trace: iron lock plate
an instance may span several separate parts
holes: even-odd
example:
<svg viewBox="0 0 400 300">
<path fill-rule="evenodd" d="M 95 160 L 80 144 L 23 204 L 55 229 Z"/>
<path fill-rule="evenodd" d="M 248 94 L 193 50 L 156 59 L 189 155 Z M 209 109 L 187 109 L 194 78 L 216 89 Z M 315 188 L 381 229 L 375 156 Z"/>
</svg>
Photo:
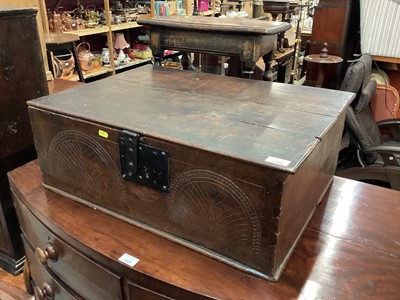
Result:
<svg viewBox="0 0 400 300">
<path fill-rule="evenodd" d="M 168 192 L 169 186 L 169 164 L 168 166 L 169 155 L 168 151 L 148 145 L 140 142 L 140 137 L 138 134 L 126 131 L 123 131 L 119 137 L 119 148 L 120 156 L 121 174 L 124 179 L 130 181 L 137 183 L 162 192 Z"/>
</svg>

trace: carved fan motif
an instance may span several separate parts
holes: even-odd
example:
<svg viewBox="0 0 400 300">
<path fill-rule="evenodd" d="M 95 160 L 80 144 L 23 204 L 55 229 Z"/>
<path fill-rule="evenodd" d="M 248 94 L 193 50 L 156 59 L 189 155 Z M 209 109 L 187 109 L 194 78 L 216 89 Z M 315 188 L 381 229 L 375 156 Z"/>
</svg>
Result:
<svg viewBox="0 0 400 300">
<path fill-rule="evenodd" d="M 261 229 L 259 220 L 256 212 L 249 199 L 241 189 L 229 179 L 219 174 L 206 170 L 191 170 L 180 175 L 175 179 L 171 186 L 171 193 L 168 199 L 168 217 L 175 223 L 196 234 L 196 239 L 204 240 L 204 242 L 210 241 L 210 236 L 216 242 L 224 245 L 228 248 L 240 246 L 250 248 L 253 252 L 258 253 L 260 249 Z"/>
<path fill-rule="evenodd" d="M 80 132 L 71 130 L 59 132 L 52 140 L 48 150 L 48 160 L 50 164 L 50 171 L 53 177 L 69 186 L 82 190 L 87 194 L 96 195 L 100 200 L 102 206 L 109 207 L 107 201 L 118 199 L 126 204 L 126 194 L 119 170 L 110 156 L 104 148 L 95 140 L 91 137 Z"/>
</svg>

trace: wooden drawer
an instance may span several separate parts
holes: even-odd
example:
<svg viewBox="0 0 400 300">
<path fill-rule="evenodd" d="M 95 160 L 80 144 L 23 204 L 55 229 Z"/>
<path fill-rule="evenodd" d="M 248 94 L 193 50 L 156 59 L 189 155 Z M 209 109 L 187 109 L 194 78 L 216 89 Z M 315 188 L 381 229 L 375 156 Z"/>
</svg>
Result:
<svg viewBox="0 0 400 300">
<path fill-rule="evenodd" d="M 28 240 L 33 247 L 36 255 L 34 261 L 40 263 L 47 265 L 51 270 L 59 276 L 61 280 L 86 299 L 121 299 L 121 289 L 120 278 L 113 274 L 78 252 L 59 239 L 52 233 L 34 216 L 17 196 L 13 194 L 17 212 L 20 222 L 21 228 Z M 54 255 L 50 254 L 54 249 Z"/>
<path fill-rule="evenodd" d="M 155 300 L 165 300 L 172 299 L 172 298 L 156 293 L 138 285 L 128 280 L 127 284 L 128 290 L 128 294 L 127 299 L 132 300 L 138 299 Z"/>
<path fill-rule="evenodd" d="M 23 234 L 23 242 L 27 260 L 29 265 L 30 271 L 30 275 L 36 286 L 34 290 L 35 290 L 35 298 L 39 300 L 40 299 L 52 299 L 59 300 L 64 299 L 68 300 L 73 299 L 83 299 L 77 295 L 74 295 L 67 290 L 67 288 L 63 287 L 61 283 L 54 279 L 54 278 L 46 269 L 36 258 L 30 245 L 25 236 Z"/>
</svg>

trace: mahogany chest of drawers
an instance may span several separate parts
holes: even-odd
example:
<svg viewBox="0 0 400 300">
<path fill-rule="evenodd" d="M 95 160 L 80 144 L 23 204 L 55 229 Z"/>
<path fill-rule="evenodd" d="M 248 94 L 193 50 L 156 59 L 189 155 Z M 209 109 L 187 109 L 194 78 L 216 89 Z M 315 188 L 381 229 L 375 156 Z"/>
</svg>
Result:
<svg viewBox="0 0 400 300">
<path fill-rule="evenodd" d="M 204 253 L 238 268 L 269 279 L 276 280 L 307 223 L 331 182 L 336 165 L 338 150 L 344 123 L 345 109 L 354 96 L 350 93 L 264 82 L 192 72 L 158 68 L 149 66 L 124 73 L 68 91 L 29 102 L 29 112 L 45 186 L 55 191 Z"/>
<path fill-rule="evenodd" d="M 194 299 L 261 299 L 391 299 L 400 296 L 400 277 L 396 276 L 400 267 L 400 250 L 398 246 L 400 235 L 400 205 L 398 201 L 400 192 L 342 178 L 334 177 L 333 183 L 303 234 L 278 282 L 271 282 L 243 272 L 176 243 L 47 190 L 43 188 L 39 165 L 35 161 L 8 173 L 27 252 L 28 268 L 24 268 L 27 287 L 33 286 L 40 300 L 45 295 L 54 296 L 53 300 L 82 298 L 99 300 L 120 299 Z M 136 265 L 129 265 L 119 259 L 126 253 L 137 259 Z"/>
</svg>

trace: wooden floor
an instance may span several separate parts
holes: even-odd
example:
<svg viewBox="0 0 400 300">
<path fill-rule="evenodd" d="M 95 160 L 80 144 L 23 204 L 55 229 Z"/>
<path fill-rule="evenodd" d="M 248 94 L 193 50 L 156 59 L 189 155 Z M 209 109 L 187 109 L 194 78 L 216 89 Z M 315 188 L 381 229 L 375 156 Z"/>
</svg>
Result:
<svg viewBox="0 0 400 300">
<path fill-rule="evenodd" d="M 7 272 L 0 268 L 0 300 L 32 300 L 35 298 L 26 293 L 26 291 L 22 273 L 19 275 L 15 276 L 11 274 L 7 273 Z"/>
<path fill-rule="evenodd" d="M 0 268 L 0 281 L 4 282 L 10 285 L 12 285 L 19 288 L 23 290 L 25 290 L 25 286 L 24 284 L 22 272 L 20 275 L 15 276 L 7 272 Z"/>
</svg>

